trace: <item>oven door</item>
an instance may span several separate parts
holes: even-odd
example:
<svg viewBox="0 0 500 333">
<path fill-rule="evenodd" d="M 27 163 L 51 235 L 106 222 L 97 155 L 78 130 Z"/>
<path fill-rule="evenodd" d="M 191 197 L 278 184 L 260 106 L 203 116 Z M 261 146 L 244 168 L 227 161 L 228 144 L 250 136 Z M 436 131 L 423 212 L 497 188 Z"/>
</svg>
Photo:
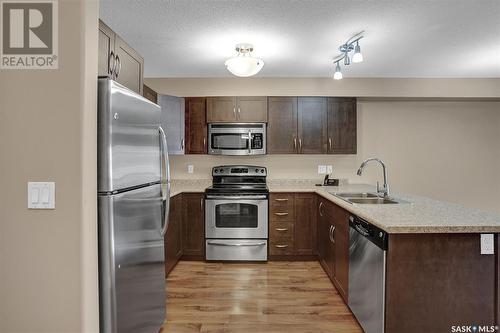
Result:
<svg viewBox="0 0 500 333">
<path fill-rule="evenodd" d="M 213 238 L 264 239 L 268 237 L 268 203 L 267 196 L 263 195 L 247 196 L 215 196 L 207 195 L 205 202 L 205 232 L 206 238 Z"/>
<path fill-rule="evenodd" d="M 216 155 L 258 155 L 266 153 L 265 145 L 266 135 L 266 124 L 209 124 L 209 142 L 208 153 Z"/>
</svg>

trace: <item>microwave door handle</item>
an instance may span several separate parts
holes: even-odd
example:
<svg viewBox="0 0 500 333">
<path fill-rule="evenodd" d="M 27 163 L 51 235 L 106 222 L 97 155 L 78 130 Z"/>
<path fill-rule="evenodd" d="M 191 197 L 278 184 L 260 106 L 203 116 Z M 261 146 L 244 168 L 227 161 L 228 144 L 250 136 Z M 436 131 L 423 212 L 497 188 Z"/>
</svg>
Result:
<svg viewBox="0 0 500 333">
<path fill-rule="evenodd" d="M 167 141 L 165 133 L 162 127 L 159 125 L 160 141 L 160 147 L 162 154 L 162 160 L 161 181 L 160 183 L 161 187 L 162 201 L 162 205 L 164 208 L 164 213 L 162 217 L 162 224 L 161 235 L 164 236 L 167 230 L 168 225 L 169 221 L 170 199 L 170 171 L 168 151 Z M 166 168 L 163 171 L 163 165 Z M 164 187 L 166 188 L 166 192 L 164 192 Z"/>
<path fill-rule="evenodd" d="M 249 129 L 248 134 L 248 153 L 251 154 L 252 149 L 251 145 L 252 143 L 252 139 L 251 132 Z"/>
</svg>

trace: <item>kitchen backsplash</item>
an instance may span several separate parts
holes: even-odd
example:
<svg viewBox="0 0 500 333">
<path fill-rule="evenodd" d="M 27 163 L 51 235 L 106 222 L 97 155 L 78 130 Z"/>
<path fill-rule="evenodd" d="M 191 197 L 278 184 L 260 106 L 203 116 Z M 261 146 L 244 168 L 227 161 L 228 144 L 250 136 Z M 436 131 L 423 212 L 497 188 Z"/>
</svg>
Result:
<svg viewBox="0 0 500 333">
<path fill-rule="evenodd" d="M 314 155 L 276 155 L 254 156 L 224 156 L 202 155 L 180 155 L 176 156 L 171 156 L 171 174 L 173 179 L 210 179 L 212 166 L 237 164 L 265 166 L 268 170 L 268 179 L 314 179 L 319 181 L 323 179 L 324 175 L 318 174 L 318 165 L 333 165 L 333 177 L 359 181 L 356 171 L 362 160 L 355 155 L 336 156 Z M 194 169 L 194 173 L 188 173 L 188 165 L 193 165 Z"/>
</svg>

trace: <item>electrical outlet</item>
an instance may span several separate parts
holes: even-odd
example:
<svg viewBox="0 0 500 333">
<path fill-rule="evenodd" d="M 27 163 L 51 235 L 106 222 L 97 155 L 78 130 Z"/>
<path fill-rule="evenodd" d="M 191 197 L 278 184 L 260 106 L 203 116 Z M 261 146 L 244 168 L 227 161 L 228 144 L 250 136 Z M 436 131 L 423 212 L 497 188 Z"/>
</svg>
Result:
<svg viewBox="0 0 500 333">
<path fill-rule="evenodd" d="M 333 172 L 333 166 L 331 165 L 327 165 L 326 168 L 327 169 L 326 172 L 328 174 L 332 174 Z"/>
<path fill-rule="evenodd" d="M 485 255 L 488 254 L 494 254 L 494 235 L 492 234 L 481 234 L 480 236 L 481 238 L 481 242 L 480 240 L 481 246 L 481 254 Z"/>
<path fill-rule="evenodd" d="M 187 170 L 189 174 L 193 174 L 194 172 L 194 165 L 189 164 L 188 166 L 187 164 Z"/>
<path fill-rule="evenodd" d="M 318 174 L 326 174 L 326 166 L 324 165 L 318 165 Z"/>
</svg>

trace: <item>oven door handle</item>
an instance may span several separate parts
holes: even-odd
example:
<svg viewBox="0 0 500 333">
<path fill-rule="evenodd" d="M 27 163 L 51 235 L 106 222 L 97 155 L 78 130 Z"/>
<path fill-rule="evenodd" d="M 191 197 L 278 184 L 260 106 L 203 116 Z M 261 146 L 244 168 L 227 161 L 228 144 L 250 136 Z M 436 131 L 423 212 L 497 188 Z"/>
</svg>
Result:
<svg viewBox="0 0 500 333">
<path fill-rule="evenodd" d="M 267 196 L 265 195 L 245 196 L 224 196 L 210 195 L 206 195 L 206 199 L 228 200 L 258 200 L 267 199 Z"/>
<path fill-rule="evenodd" d="M 207 243 L 208 245 L 225 246 L 243 247 L 247 247 L 264 246 L 268 244 L 266 242 L 252 243 L 230 243 L 220 242 L 208 241 Z"/>
</svg>

